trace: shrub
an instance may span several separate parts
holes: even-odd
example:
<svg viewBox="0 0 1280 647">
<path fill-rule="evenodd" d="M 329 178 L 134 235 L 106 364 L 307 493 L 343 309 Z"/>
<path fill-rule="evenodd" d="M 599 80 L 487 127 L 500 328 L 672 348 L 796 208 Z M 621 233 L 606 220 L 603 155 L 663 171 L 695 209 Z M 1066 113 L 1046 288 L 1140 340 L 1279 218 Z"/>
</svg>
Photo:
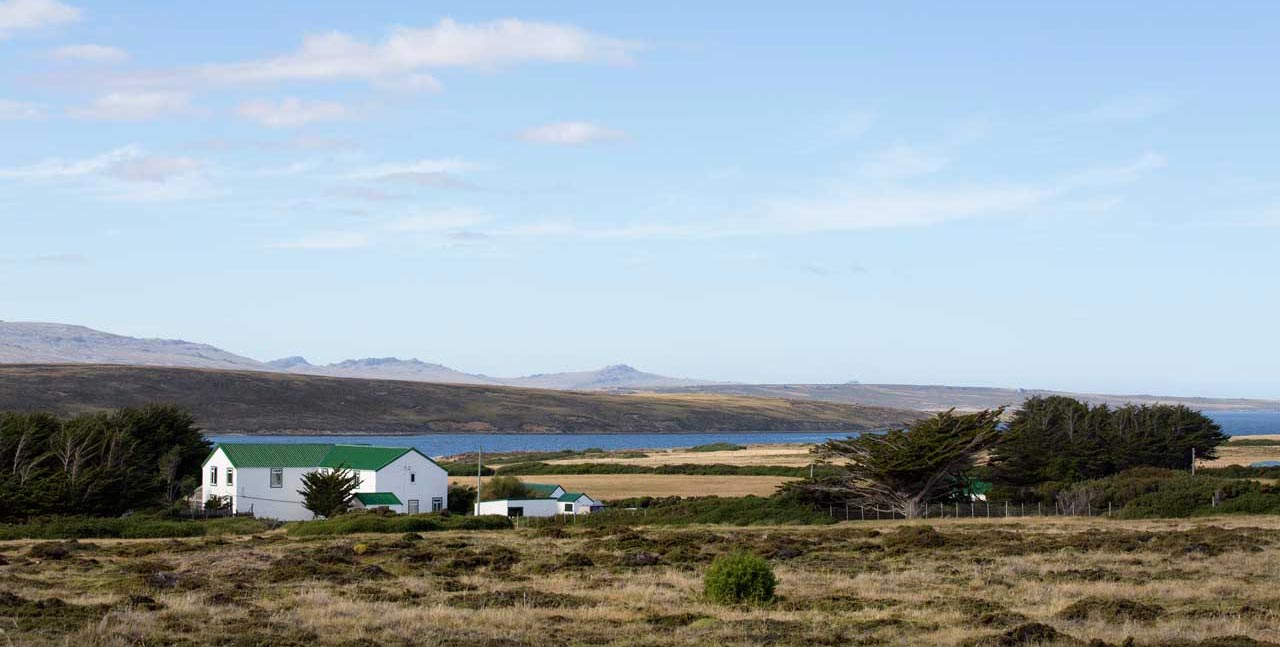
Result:
<svg viewBox="0 0 1280 647">
<path fill-rule="evenodd" d="M 579 517 L 576 524 L 592 526 L 610 526 L 638 524 L 655 525 L 721 524 L 744 526 L 757 525 L 814 525 L 835 523 L 835 519 L 827 511 L 780 495 L 769 497 L 748 496 L 744 497 L 644 498 L 610 502 L 605 511 Z"/>
<path fill-rule="evenodd" d="M 331 536 L 364 533 L 415 533 L 448 530 L 493 530 L 508 529 L 513 526 L 508 518 L 500 516 L 445 516 L 437 514 L 402 515 L 388 515 L 369 512 L 352 512 L 328 519 L 297 522 L 288 525 L 288 534 L 296 536 Z"/>
<path fill-rule="evenodd" d="M 731 451 L 738 451 L 745 450 L 747 446 L 726 442 L 719 442 L 699 445 L 689 448 L 690 452 L 708 452 Z"/>
<path fill-rule="evenodd" d="M 172 520 L 140 515 L 123 518 L 70 517 L 66 516 L 37 518 L 21 524 L 0 524 L 0 540 L 25 539 L 153 538 L 165 538 L 249 534 L 261 532 L 269 529 L 269 522 L 245 517 L 202 520 Z"/>
<path fill-rule="evenodd" d="M 762 604 L 773 600 L 777 580 L 768 562 L 763 558 L 747 553 L 735 553 L 718 556 L 712 563 L 704 576 L 704 592 L 709 600 L 722 604 L 734 604 L 745 603 Z"/>
<path fill-rule="evenodd" d="M 517 478 L 509 476 L 495 476 L 484 483 L 480 492 L 480 501 L 488 501 L 508 499 L 522 499 L 531 497 L 531 492 L 525 484 Z"/>
</svg>

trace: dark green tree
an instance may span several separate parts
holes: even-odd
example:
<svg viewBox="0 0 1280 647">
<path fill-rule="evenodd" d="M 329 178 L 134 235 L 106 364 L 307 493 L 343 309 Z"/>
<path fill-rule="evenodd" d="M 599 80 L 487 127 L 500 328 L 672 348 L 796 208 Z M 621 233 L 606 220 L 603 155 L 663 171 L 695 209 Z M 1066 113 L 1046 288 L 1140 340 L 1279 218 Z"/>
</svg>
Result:
<svg viewBox="0 0 1280 647">
<path fill-rule="evenodd" d="M 304 507 L 318 516 L 327 518 L 341 514 L 349 509 L 353 495 L 361 483 L 359 475 L 342 464 L 335 468 L 318 470 L 306 474 L 302 476 L 303 488 L 297 492 L 302 495 Z"/>
<path fill-rule="evenodd" d="M 512 476 L 494 476 L 483 483 L 480 495 L 482 501 L 528 498 L 533 494 L 521 480 Z"/>
<path fill-rule="evenodd" d="M 1001 443 L 993 450 L 989 469 L 992 479 L 1012 495 L 1028 494 L 1042 484 L 1055 483 L 1063 484 L 1104 477 L 1135 467 L 1155 467 L 1184 470 L 1190 468 L 1193 452 L 1197 458 L 1211 459 L 1216 456 L 1216 447 L 1227 439 L 1217 424 L 1199 412 L 1180 405 L 1128 405 L 1114 409 L 1105 405 L 1092 406 L 1069 397 L 1031 397 L 1012 415 Z"/>
<path fill-rule="evenodd" d="M 476 488 L 465 484 L 450 484 L 447 492 L 448 509 L 450 514 L 459 515 L 470 515 L 474 513 L 474 506 L 476 502 Z"/>
<path fill-rule="evenodd" d="M 832 439 L 814 449 L 822 462 L 829 463 L 834 474 L 808 482 L 803 486 L 821 494 L 854 503 L 886 506 L 910 519 L 920 516 L 929 502 L 952 497 L 967 487 L 967 477 L 973 469 L 979 456 L 999 440 L 998 425 L 1003 409 L 958 415 L 952 410 L 915 422 L 910 428 L 843 439 Z"/>
</svg>

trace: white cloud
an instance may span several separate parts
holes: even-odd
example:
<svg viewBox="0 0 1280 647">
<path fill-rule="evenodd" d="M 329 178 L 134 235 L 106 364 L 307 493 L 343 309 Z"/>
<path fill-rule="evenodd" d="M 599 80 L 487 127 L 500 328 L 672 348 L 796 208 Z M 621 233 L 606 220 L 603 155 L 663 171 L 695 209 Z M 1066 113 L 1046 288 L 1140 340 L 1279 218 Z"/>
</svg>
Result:
<svg viewBox="0 0 1280 647">
<path fill-rule="evenodd" d="M 67 160 L 60 158 L 52 158 L 27 166 L 0 168 L 0 179 L 6 179 L 28 181 L 46 181 L 80 177 L 102 172 L 120 163 L 140 157 L 143 153 L 139 147 L 131 145 L 119 148 L 88 158 L 77 160 Z"/>
<path fill-rule="evenodd" d="M 489 220 L 487 215 L 478 211 L 462 208 L 453 208 L 427 214 L 411 216 L 399 219 L 389 224 L 386 229 L 392 232 L 409 232 L 426 233 L 463 230 L 477 226 Z"/>
<path fill-rule="evenodd" d="M 130 145 L 81 159 L 52 158 L 28 165 L 0 169 L 0 179 L 30 183 L 56 183 L 84 189 L 92 195 L 109 200 L 143 201 L 187 200 L 214 196 L 220 194 L 209 182 L 204 173 L 206 166 L 202 161 L 191 158 L 148 154 L 140 146 Z"/>
<path fill-rule="evenodd" d="M 122 160 L 107 169 L 108 176 L 130 182 L 163 182 L 178 177 L 189 175 L 202 169 L 204 165 L 201 161 L 188 157 L 143 156 Z"/>
<path fill-rule="evenodd" d="M 1090 124 L 1099 124 L 1143 121 L 1168 110 L 1173 104 L 1172 100 L 1166 95 L 1150 92 L 1139 92 L 1116 98 L 1082 112 L 1070 116 L 1069 121 Z"/>
<path fill-rule="evenodd" d="M 359 169 L 348 174 L 345 179 L 367 181 L 402 181 L 440 188 L 464 188 L 470 186 L 467 182 L 457 178 L 456 174 L 480 169 L 479 165 L 455 158 L 426 159 L 413 162 L 394 164 L 385 164 Z"/>
<path fill-rule="evenodd" d="M 340 119 L 350 116 L 350 111 L 340 103 L 328 101 L 305 101 L 291 97 L 275 103 L 263 100 L 248 101 L 237 106 L 237 114 L 242 117 L 268 127 L 296 127 L 315 122 Z"/>
<path fill-rule="evenodd" d="M 202 80 L 225 83 L 271 83 L 283 81 L 358 79 L 422 90 L 439 90 L 439 81 L 424 70 L 453 67 L 490 69 L 526 63 L 569 63 L 584 62 L 629 63 L 638 47 L 634 43 L 598 35 L 574 26 L 509 19 L 477 24 L 463 24 L 450 19 L 444 19 L 433 26 L 425 28 L 396 27 L 379 43 L 367 43 L 338 31 L 306 36 L 297 52 L 274 58 L 230 64 L 213 64 L 200 67 L 193 73 Z"/>
<path fill-rule="evenodd" d="M 371 242 L 369 235 L 362 232 L 331 231 L 314 233 L 296 239 L 274 243 L 271 247 L 283 249 L 335 250 L 360 248 L 369 246 Z"/>
<path fill-rule="evenodd" d="M 78 21 L 81 16 L 81 10 L 54 0 L 2 0 L 0 4 L 0 38 L 4 38 L 16 31 L 38 29 Z"/>
<path fill-rule="evenodd" d="M 55 60 L 105 64 L 118 63 L 128 60 L 129 56 L 122 48 L 92 44 L 77 44 L 55 48 L 49 52 L 49 56 Z"/>
<path fill-rule="evenodd" d="M 860 168 L 860 173 L 865 177 L 882 180 L 894 180 L 936 173 L 947 165 L 947 159 L 929 154 L 908 146 L 898 145 L 880 151 L 870 157 Z"/>
<path fill-rule="evenodd" d="M 526 130 L 520 133 L 520 138 L 528 142 L 557 145 L 582 145 L 599 142 L 617 140 L 626 136 L 621 131 L 613 130 L 597 124 L 586 122 L 558 122 L 544 125 Z"/>
<path fill-rule="evenodd" d="M 9 120 L 32 119 L 42 116 L 43 112 L 40 107 L 33 103 L 0 99 L 0 120 Z"/>
<path fill-rule="evenodd" d="M 189 97 L 185 93 L 161 91 L 137 91 L 135 92 L 112 92 L 98 97 L 94 102 L 87 106 L 69 110 L 73 116 L 91 119 L 129 121 L 147 120 L 165 116 L 190 113 Z"/>
</svg>

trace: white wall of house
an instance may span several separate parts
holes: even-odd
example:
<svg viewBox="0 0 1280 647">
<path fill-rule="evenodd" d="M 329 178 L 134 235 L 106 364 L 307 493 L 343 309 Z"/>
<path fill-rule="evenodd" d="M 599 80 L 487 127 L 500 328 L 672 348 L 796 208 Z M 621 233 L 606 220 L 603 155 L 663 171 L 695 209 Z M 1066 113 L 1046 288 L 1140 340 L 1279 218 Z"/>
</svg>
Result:
<svg viewBox="0 0 1280 647">
<path fill-rule="evenodd" d="M 588 496 L 584 495 L 574 502 L 568 502 L 560 501 L 560 506 L 563 514 L 588 514 L 592 512 L 592 506 L 600 504 Z"/>
<path fill-rule="evenodd" d="M 281 487 L 271 488 L 271 467 L 235 468 L 220 447 L 202 468 L 202 496 L 206 500 L 212 495 L 232 497 L 232 510 L 237 513 L 252 512 L 258 517 L 292 521 L 313 519 L 314 515 L 304 507 L 300 491 L 303 487 L 302 477 L 309 472 L 329 468 L 301 467 L 282 468 L 283 480 Z M 410 512 L 410 500 L 418 500 L 418 512 L 432 512 L 433 501 L 438 498 L 441 509 L 447 509 L 448 476 L 445 470 L 416 452 L 410 451 L 377 471 L 357 470 L 361 482 L 356 492 L 392 492 L 402 501 L 403 506 L 386 506 L 397 512 Z M 227 468 L 233 469 L 233 485 L 227 485 Z M 216 486 L 212 481 L 212 469 L 217 471 Z"/>
<path fill-rule="evenodd" d="M 544 498 L 543 499 L 501 500 L 480 502 L 478 506 L 477 515 L 495 515 L 510 516 L 511 508 L 523 508 L 523 516 L 530 517 L 549 517 L 561 514 L 563 506 L 555 499 Z"/>
<path fill-rule="evenodd" d="M 417 511 L 424 513 L 447 509 L 448 475 L 444 469 L 417 452 L 410 451 L 378 470 L 366 486 L 364 482 L 358 492 L 392 492 L 405 504 L 398 512 L 409 512 L 413 508 L 411 501 L 417 501 Z M 439 505 L 439 510 L 434 509 L 434 505 Z"/>
</svg>

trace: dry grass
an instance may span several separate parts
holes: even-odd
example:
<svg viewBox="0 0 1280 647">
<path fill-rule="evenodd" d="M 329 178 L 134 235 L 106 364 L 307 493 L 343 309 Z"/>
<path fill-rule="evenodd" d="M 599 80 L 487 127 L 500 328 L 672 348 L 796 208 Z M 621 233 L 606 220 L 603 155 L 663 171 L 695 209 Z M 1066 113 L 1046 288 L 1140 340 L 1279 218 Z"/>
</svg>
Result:
<svg viewBox="0 0 1280 647">
<path fill-rule="evenodd" d="M 916 545 L 898 531 L 907 522 L 855 523 L 822 528 L 698 528 L 607 531 L 571 528 L 559 539 L 534 530 L 487 533 L 443 533 L 412 542 L 388 535 L 304 541 L 273 534 L 255 538 L 93 542 L 69 560 L 39 562 L 25 556 L 32 542 L 1 542 L 0 644 L 117 647 L 148 645 L 330 647 L 342 645 L 525 646 L 604 644 L 684 647 L 694 645 L 956 645 L 1000 634 L 1025 621 L 1043 622 L 1080 641 L 1098 639 L 1114 645 L 1133 635 L 1138 646 L 1180 644 L 1233 634 L 1280 642 L 1280 518 L 1234 517 L 1202 520 L 1130 522 L 1077 519 L 937 522 L 941 545 Z M 706 603 L 700 595 L 701 573 L 714 554 L 744 549 L 773 556 L 782 598 L 767 606 L 725 608 Z M 660 557 L 656 566 L 625 567 L 625 554 L 643 550 Z M 147 576 L 157 567 L 176 571 L 176 586 L 158 589 Z M 1100 613 L 1067 620 L 1062 612 L 1079 601 L 1095 599 L 1083 607 Z M 1123 617 L 1129 607 L 1151 611 L 1145 620 Z M 54 598 L 71 606 L 31 602 Z M 357 542 L 368 545 L 360 556 L 351 547 Z"/>
<path fill-rule="evenodd" d="M 1247 466 L 1260 461 L 1267 461 L 1280 460 L 1280 446 L 1234 446 L 1229 442 L 1218 447 L 1218 458 L 1212 461 L 1201 461 L 1197 464 L 1203 467 L 1224 467 L 1232 465 L 1240 465 Z M 1255 436 L 1240 437 L 1240 439 L 1255 439 L 1280 440 L 1280 435 L 1259 435 Z"/>
<path fill-rule="evenodd" d="M 607 474 L 603 475 L 539 475 L 518 477 L 522 480 L 537 483 L 556 483 L 569 491 L 584 492 L 598 500 L 608 500 L 647 496 L 661 497 L 672 496 L 688 497 L 713 495 L 727 497 L 736 497 L 749 495 L 766 496 L 772 495 L 778 486 L 793 479 L 783 477 L 761 476 L 712 476 L 690 475 Z M 450 477 L 451 483 L 474 485 L 476 477 Z"/>
<path fill-rule="evenodd" d="M 645 456 L 633 458 L 625 457 L 586 457 L 546 461 L 555 464 L 608 463 L 649 466 L 680 464 L 723 464 L 741 466 L 778 466 L 803 467 L 813 462 L 813 456 L 810 451 L 814 445 L 806 444 L 754 444 L 741 451 L 694 452 L 684 448 L 670 449 L 644 450 Z"/>
</svg>

